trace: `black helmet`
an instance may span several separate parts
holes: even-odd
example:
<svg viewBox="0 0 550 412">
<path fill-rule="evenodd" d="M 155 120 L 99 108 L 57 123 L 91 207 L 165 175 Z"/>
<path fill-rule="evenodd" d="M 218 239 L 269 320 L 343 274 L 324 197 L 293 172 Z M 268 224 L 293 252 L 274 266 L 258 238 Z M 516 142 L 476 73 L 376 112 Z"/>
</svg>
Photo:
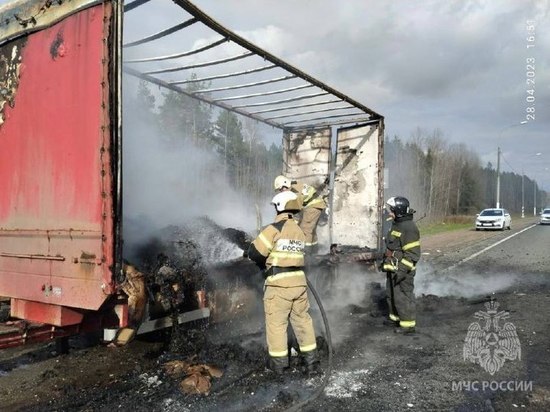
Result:
<svg viewBox="0 0 550 412">
<path fill-rule="evenodd" d="M 392 197 L 385 202 L 388 206 L 390 211 L 395 214 L 396 217 L 402 217 L 415 212 L 410 208 L 409 200 L 404 197 L 396 196 L 398 197 Z"/>
</svg>

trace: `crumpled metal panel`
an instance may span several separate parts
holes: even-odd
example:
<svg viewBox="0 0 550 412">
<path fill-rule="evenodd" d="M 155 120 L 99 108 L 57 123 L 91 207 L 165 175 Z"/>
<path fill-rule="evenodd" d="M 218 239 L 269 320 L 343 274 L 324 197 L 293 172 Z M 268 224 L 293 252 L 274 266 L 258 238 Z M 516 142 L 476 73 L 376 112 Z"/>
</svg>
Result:
<svg viewBox="0 0 550 412">
<path fill-rule="evenodd" d="M 308 184 L 314 187 L 321 193 L 325 191 L 327 187 L 331 155 L 330 151 L 331 133 L 330 128 L 316 130 L 288 132 L 284 134 L 283 141 L 283 159 L 284 167 L 283 174 L 288 177 Z"/>
<path fill-rule="evenodd" d="M 81 0 L 59 1 L 16 0 L 0 6 L 0 13 L 2 24 L 0 30 L 0 44 L 4 43 L 20 36 L 49 27 L 71 14 L 76 13 L 88 7 L 102 3 L 102 0 Z"/>
<path fill-rule="evenodd" d="M 297 131 L 285 133 L 283 140 L 283 158 L 284 162 L 283 175 L 312 185 L 324 196 L 329 206 L 329 224 L 325 226 L 319 225 L 317 229 L 318 240 L 322 251 L 328 251 L 330 244 L 353 246 L 377 250 L 380 246 L 381 213 L 383 201 L 383 139 L 382 122 L 374 122 L 368 125 L 337 129 L 337 138 L 332 141 L 331 129 Z M 335 165 L 331 164 L 331 148 L 335 144 Z M 333 172 L 334 186 L 330 187 L 329 176 Z"/>
<path fill-rule="evenodd" d="M 365 247 L 372 249 L 378 249 L 380 245 L 380 237 L 383 200 L 383 168 L 382 155 L 383 135 L 381 122 L 375 124 L 339 130 L 336 157 L 334 189 L 331 211 L 332 219 L 332 242 L 338 244 Z"/>
<path fill-rule="evenodd" d="M 21 51 L 25 44 L 24 39 L 19 41 L 15 41 L 8 46 L 10 47 L 1 47 L 0 50 L 0 127 L 4 121 L 4 107 L 8 106 L 13 108 L 15 103 L 15 96 L 19 85 L 19 81 L 21 64 Z"/>
<path fill-rule="evenodd" d="M 329 198 L 329 178 L 331 163 L 331 148 L 332 132 L 330 127 L 320 129 L 289 131 L 285 132 L 283 136 L 283 175 L 295 180 L 305 183 L 315 188 L 328 204 Z M 317 236 L 321 253 L 328 252 L 331 241 L 329 227 L 320 223 L 317 228 Z"/>
</svg>

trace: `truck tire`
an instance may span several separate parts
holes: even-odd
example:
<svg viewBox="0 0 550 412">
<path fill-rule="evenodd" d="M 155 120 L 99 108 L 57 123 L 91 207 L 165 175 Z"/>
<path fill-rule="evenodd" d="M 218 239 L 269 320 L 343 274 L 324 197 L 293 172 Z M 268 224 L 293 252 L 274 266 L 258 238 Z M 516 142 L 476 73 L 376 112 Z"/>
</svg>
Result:
<svg viewBox="0 0 550 412">
<path fill-rule="evenodd" d="M 6 322 L 9 318 L 10 316 L 10 309 L 9 305 L 7 305 L 0 303 L 0 323 Z"/>
</svg>

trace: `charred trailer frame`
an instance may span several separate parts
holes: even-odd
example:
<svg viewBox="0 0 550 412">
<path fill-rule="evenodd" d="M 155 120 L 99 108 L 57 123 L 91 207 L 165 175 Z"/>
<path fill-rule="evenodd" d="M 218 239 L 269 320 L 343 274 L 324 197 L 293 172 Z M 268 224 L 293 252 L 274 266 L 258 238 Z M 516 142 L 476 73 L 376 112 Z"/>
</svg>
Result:
<svg viewBox="0 0 550 412">
<path fill-rule="evenodd" d="M 352 261 L 373 262 L 380 257 L 381 244 L 383 199 L 383 125 L 381 121 L 375 120 L 349 127 L 312 129 L 307 130 L 295 129 L 285 131 L 283 141 L 283 174 L 313 186 L 326 197 L 329 208 L 328 224 L 318 228 L 319 242 L 334 261 Z"/>
<path fill-rule="evenodd" d="M 323 185 L 331 201 L 331 221 L 328 236 L 332 258 L 372 262 L 380 246 L 383 169 L 383 116 L 254 45 L 216 22 L 187 0 L 175 0 L 169 5 L 186 17 L 180 24 L 123 44 L 122 39 L 122 20 L 141 7 L 154 7 L 146 0 L 135 0 L 125 5 L 119 0 L 74 0 L 66 2 L 41 2 L 30 0 L 18 0 L 0 8 L 2 23 L 0 31 L 0 139 L 4 146 L 0 153 L 0 295 L 11 299 L 11 316 L 20 319 L 17 330 L 0 328 L 0 348 L 105 328 L 123 328 L 129 324 L 128 297 L 121 288 L 125 280 L 122 261 L 122 125 L 121 94 L 122 72 L 280 129 L 286 146 L 284 172 L 292 177 Z M 145 56 L 142 46 L 178 35 L 195 24 L 220 35 L 218 41 L 190 50 L 180 50 L 166 56 Z M 218 69 L 185 81 L 174 77 L 183 70 Z M 205 79 L 212 83 L 212 88 L 188 92 L 184 84 Z M 177 321 L 209 317 L 209 308 L 200 307 Z M 202 53 L 215 50 L 220 57 L 201 61 Z M 170 326 L 170 322 L 154 321 L 143 329 Z M 302 151 L 319 155 L 309 162 L 303 162 Z M 348 206 L 360 211 L 351 218 L 345 211 Z M 229 68 L 236 60 L 243 67 L 236 72 Z M 369 226 L 366 236 L 361 232 Z"/>
<path fill-rule="evenodd" d="M 283 134 L 284 163 L 281 171 L 290 178 L 298 179 L 313 186 L 327 198 L 330 210 L 329 223 L 320 233 L 320 239 L 332 260 L 357 261 L 372 263 L 381 256 L 384 167 L 383 155 L 384 117 L 363 104 L 314 78 L 233 32 L 214 20 L 187 0 L 173 0 L 186 14 L 181 18 L 182 23 L 125 43 L 124 71 L 128 74 L 166 89 L 189 96 L 224 110 L 228 110 L 281 130 Z M 170 41 L 193 29 L 206 28 L 219 35 L 218 39 L 210 37 L 208 43 L 200 47 L 195 46 L 206 41 L 192 42 L 194 48 L 174 51 L 163 55 L 155 54 L 157 50 L 171 50 Z M 136 0 L 124 6 L 128 14 L 148 6 L 149 0 Z M 198 82 L 211 82 L 208 88 L 192 91 L 185 87 Z M 181 74 L 192 69 L 197 77 L 184 79 Z M 235 70 L 233 64 L 239 60 L 239 69 Z M 209 57 L 214 50 L 216 58 Z"/>
</svg>

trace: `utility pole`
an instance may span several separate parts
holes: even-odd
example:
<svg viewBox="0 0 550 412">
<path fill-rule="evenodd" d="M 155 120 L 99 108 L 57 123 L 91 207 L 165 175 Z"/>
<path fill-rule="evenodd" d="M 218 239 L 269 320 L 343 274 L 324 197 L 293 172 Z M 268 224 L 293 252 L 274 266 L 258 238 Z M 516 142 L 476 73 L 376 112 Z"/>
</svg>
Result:
<svg viewBox="0 0 550 412">
<path fill-rule="evenodd" d="M 497 177 L 496 200 L 496 208 L 500 208 L 500 158 L 501 154 L 500 147 L 498 147 L 497 160 Z M 525 121 L 516 124 L 512 124 L 505 127 L 501 129 L 498 135 L 498 140 L 499 142 L 501 138 L 503 133 L 506 129 L 527 124 L 529 122 Z"/>
<path fill-rule="evenodd" d="M 500 208 L 500 156 L 501 150 L 500 152 L 500 147 L 498 147 L 497 154 L 497 167 L 496 171 L 497 177 L 496 198 L 496 208 Z"/>
<path fill-rule="evenodd" d="M 534 187 L 534 215 L 535 217 L 537 215 L 536 211 L 537 213 L 536 197 L 537 199 L 536 193 L 537 195 L 537 185 L 535 180 L 533 185 Z"/>
<path fill-rule="evenodd" d="M 525 176 L 524 169 L 522 169 L 522 203 L 521 218 L 525 218 L 525 182 L 524 184 Z M 536 217 L 536 181 L 533 181 L 534 191 L 534 214 Z M 540 152 L 536 152 L 531 156 L 540 156 L 544 153 Z"/>
<path fill-rule="evenodd" d="M 525 206 L 524 189 L 524 172 L 522 169 L 522 205 L 521 214 L 521 218 L 524 218 L 525 216 L 524 209 L 525 211 Z"/>
</svg>

